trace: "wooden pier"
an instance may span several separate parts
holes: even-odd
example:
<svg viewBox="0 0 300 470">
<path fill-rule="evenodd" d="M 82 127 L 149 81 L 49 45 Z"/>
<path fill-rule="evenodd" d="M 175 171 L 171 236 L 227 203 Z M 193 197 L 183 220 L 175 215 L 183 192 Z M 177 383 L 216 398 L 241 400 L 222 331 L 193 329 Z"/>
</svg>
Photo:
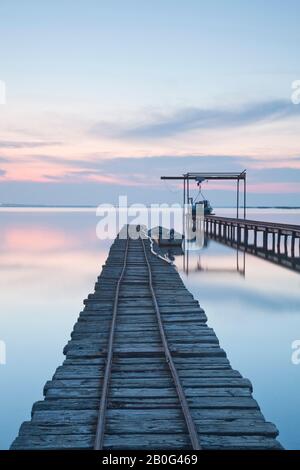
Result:
<svg viewBox="0 0 300 470">
<path fill-rule="evenodd" d="M 22 424 L 18 436 L 12 444 L 11 449 L 262 449 L 282 449 L 276 438 L 278 431 L 274 425 L 266 421 L 252 394 L 251 382 L 232 368 L 214 332 L 207 324 L 207 318 L 203 310 L 185 287 L 175 267 L 154 254 L 150 241 L 140 237 L 136 240 L 116 238 L 110 250 L 109 255 L 96 284 L 94 293 L 89 295 L 64 351 L 66 358 L 62 366 L 58 367 L 52 379 L 44 387 L 45 399 L 33 404 L 31 420 Z"/>
<path fill-rule="evenodd" d="M 244 219 L 240 219 L 223 217 L 209 215 L 204 218 L 204 229 L 206 234 L 212 237 L 231 241 L 238 245 L 250 246 L 259 251 L 263 250 L 266 254 L 271 252 L 278 255 L 278 260 L 279 264 L 281 255 L 288 257 L 295 258 L 296 250 L 298 247 L 298 257 L 299 259 L 300 235 L 300 226 L 296 225 L 267 222 Z M 259 246 L 258 234 L 262 233 L 262 241 Z M 251 243 L 249 238 L 253 234 Z"/>
<path fill-rule="evenodd" d="M 289 269 L 300 272 L 300 225 L 283 224 L 271 222 L 265 222 L 253 220 L 237 219 L 209 215 L 204 218 L 204 231 L 206 237 L 217 241 L 224 244 L 244 251 L 260 258 Z M 261 236 L 259 240 L 259 233 Z"/>
</svg>

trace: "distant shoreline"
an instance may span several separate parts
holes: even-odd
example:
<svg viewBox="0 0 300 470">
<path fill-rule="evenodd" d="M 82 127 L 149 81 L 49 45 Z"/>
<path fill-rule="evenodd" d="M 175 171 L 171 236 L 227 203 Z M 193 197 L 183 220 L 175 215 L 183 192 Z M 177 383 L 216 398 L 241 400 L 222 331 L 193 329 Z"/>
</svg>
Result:
<svg viewBox="0 0 300 470">
<path fill-rule="evenodd" d="M 98 206 L 92 205 L 60 205 L 26 204 L 18 204 L 4 203 L 0 203 L 0 209 L 3 208 L 35 208 L 64 209 L 97 209 Z M 300 206 L 247 206 L 247 209 L 276 209 L 287 210 L 300 209 Z M 236 209 L 236 206 L 214 206 L 215 209 Z M 113 206 L 116 207 L 118 206 Z"/>
</svg>

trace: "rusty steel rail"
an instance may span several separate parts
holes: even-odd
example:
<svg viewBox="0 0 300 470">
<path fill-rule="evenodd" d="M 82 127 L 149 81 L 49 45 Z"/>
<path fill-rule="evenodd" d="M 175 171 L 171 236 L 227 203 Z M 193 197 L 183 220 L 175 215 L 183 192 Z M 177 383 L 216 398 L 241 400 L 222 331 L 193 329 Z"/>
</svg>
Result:
<svg viewBox="0 0 300 470">
<path fill-rule="evenodd" d="M 95 441 L 94 446 L 94 450 L 101 450 L 103 447 L 103 443 L 105 427 L 106 412 L 111 373 L 113 357 L 113 348 L 116 325 L 117 317 L 119 294 L 120 288 L 124 275 L 126 268 L 128 251 L 129 243 L 129 237 L 127 231 L 127 238 L 123 265 L 121 273 L 117 283 L 113 307 L 113 312 L 108 343 L 108 349 L 103 382 L 97 425 Z"/>
</svg>

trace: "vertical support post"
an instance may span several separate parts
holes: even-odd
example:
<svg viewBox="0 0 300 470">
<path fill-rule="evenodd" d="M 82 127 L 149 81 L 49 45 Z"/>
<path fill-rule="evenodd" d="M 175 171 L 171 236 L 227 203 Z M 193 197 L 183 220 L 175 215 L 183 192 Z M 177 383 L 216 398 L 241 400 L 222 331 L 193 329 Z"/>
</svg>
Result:
<svg viewBox="0 0 300 470">
<path fill-rule="evenodd" d="M 183 237 L 184 249 L 184 253 L 185 251 L 185 217 L 186 197 L 186 179 L 184 174 L 183 187 L 183 222 L 182 220 L 183 226 L 183 233 L 184 239 Z M 185 272 L 185 269 L 184 270 Z"/>
<path fill-rule="evenodd" d="M 244 219 L 246 219 L 246 173 L 245 171 L 244 178 Z"/>
<path fill-rule="evenodd" d="M 265 229 L 265 230 L 263 234 L 263 248 L 266 252 L 268 249 L 268 229 Z"/>
<path fill-rule="evenodd" d="M 275 252 L 275 232 L 273 232 L 272 235 L 272 251 Z"/>
<path fill-rule="evenodd" d="M 239 217 L 239 176 L 237 179 L 237 199 L 236 214 L 238 220 Z"/>
<path fill-rule="evenodd" d="M 245 225 L 244 232 L 244 243 L 247 247 L 248 243 L 248 229 Z"/>
<path fill-rule="evenodd" d="M 245 272 L 246 258 L 246 250 L 244 250 L 243 255 L 243 266 L 242 275 L 245 276 Z"/>
<path fill-rule="evenodd" d="M 287 255 L 288 251 L 288 237 L 286 234 L 284 237 L 284 243 L 285 255 Z"/>
<path fill-rule="evenodd" d="M 280 254 L 280 248 L 281 236 L 281 232 L 282 231 L 278 230 L 277 235 L 277 253 Z"/>
<path fill-rule="evenodd" d="M 293 231 L 291 241 L 291 256 L 294 257 L 295 257 L 295 234 Z"/>
<path fill-rule="evenodd" d="M 257 248 L 257 229 L 255 226 L 254 231 L 254 248 Z"/>
<path fill-rule="evenodd" d="M 186 273 L 188 276 L 189 272 L 189 250 L 187 250 L 186 253 Z"/>
<path fill-rule="evenodd" d="M 239 224 L 237 224 L 237 244 L 240 245 L 241 241 L 241 228 Z"/>
</svg>

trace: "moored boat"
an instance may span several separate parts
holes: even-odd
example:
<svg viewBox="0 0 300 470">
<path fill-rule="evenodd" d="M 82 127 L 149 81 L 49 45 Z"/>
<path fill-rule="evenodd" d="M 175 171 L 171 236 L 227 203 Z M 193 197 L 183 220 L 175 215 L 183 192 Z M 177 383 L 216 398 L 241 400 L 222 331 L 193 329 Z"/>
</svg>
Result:
<svg viewBox="0 0 300 470">
<path fill-rule="evenodd" d="M 160 226 L 159 226 L 152 228 L 148 231 L 148 235 L 154 240 L 161 246 L 181 246 L 183 238 L 181 234 L 177 232 L 173 229 L 168 229 L 164 227 Z"/>
</svg>

